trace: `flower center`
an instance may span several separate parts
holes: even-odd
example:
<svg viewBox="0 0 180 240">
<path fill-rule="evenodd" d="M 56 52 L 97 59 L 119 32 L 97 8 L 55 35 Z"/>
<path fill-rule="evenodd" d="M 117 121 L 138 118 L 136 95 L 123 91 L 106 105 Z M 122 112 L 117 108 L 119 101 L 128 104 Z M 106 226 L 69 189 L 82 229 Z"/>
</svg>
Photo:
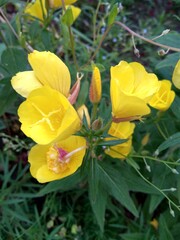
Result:
<svg viewBox="0 0 180 240">
<path fill-rule="evenodd" d="M 51 146 L 49 149 L 48 153 L 47 151 L 47 163 L 48 169 L 52 171 L 57 174 L 58 174 L 65 171 L 68 167 L 68 164 L 70 160 L 70 158 L 65 158 L 65 157 L 68 153 L 67 151 L 61 148 L 59 148 L 56 146 Z"/>
</svg>

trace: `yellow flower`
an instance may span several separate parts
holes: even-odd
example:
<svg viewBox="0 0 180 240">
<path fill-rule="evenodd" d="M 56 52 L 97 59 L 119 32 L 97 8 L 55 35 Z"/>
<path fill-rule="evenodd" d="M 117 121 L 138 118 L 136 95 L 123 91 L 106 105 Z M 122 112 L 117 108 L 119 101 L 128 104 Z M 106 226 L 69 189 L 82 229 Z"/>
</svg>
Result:
<svg viewBox="0 0 180 240">
<path fill-rule="evenodd" d="M 90 127 L 90 118 L 88 110 L 86 106 L 84 105 L 83 105 L 77 109 L 77 112 L 81 120 L 83 120 L 84 115 L 85 116 L 89 127 Z"/>
<path fill-rule="evenodd" d="M 24 97 L 27 97 L 31 91 L 37 88 L 44 86 L 48 86 L 58 91 L 64 95 L 64 96 L 68 97 L 68 96 L 70 89 L 71 79 L 69 71 L 66 65 L 54 54 L 53 53 L 44 51 L 45 52 L 41 52 L 34 50 L 36 51 L 34 51 L 28 55 L 28 60 L 33 70 L 34 71 L 29 71 L 21 72 L 17 74 L 12 78 L 11 83 L 13 87 L 18 93 Z"/>
<path fill-rule="evenodd" d="M 151 222 L 150 220 L 150 224 L 155 228 L 156 231 L 158 229 L 159 225 L 158 221 L 154 218 Z"/>
<path fill-rule="evenodd" d="M 22 131 L 29 137 L 39 144 L 48 144 L 56 140 L 61 140 L 66 138 L 73 134 L 80 129 L 80 120 L 78 114 L 69 102 L 67 98 L 57 91 L 52 89 L 48 87 L 42 87 L 32 91 L 26 100 L 20 106 L 18 110 L 19 119 L 22 124 L 21 127 Z"/>
<path fill-rule="evenodd" d="M 108 132 L 108 134 L 114 137 L 121 139 L 128 139 L 128 141 L 124 143 L 109 147 L 109 149 L 106 149 L 105 152 L 107 154 L 114 158 L 124 159 L 129 153 L 131 151 L 132 143 L 132 135 L 134 131 L 135 125 L 134 123 L 126 122 L 121 122 L 119 123 L 112 123 L 110 128 Z M 116 138 L 114 138 L 108 138 L 105 140 L 112 140 Z"/>
<path fill-rule="evenodd" d="M 174 91 L 171 90 L 171 85 L 172 85 L 170 81 L 166 80 L 162 80 L 161 82 L 160 80 L 160 87 L 159 91 L 155 94 L 149 102 L 149 105 L 161 111 L 165 111 L 169 108 L 173 101 L 175 97 L 175 95 Z"/>
<path fill-rule="evenodd" d="M 46 4 L 45 5 L 45 0 L 37 0 L 33 3 L 29 3 L 26 7 L 24 11 L 26 13 L 43 21 L 45 19 L 43 18 L 47 16 Z"/>
<path fill-rule="evenodd" d="M 81 12 L 81 9 L 72 5 L 67 5 L 66 7 L 71 9 L 73 17 L 73 21 L 75 21 L 77 19 Z"/>
<path fill-rule="evenodd" d="M 111 81 L 110 88 L 112 107 L 112 112 L 114 121 L 118 122 L 122 121 L 126 121 L 141 118 L 141 116 L 146 115 L 150 113 L 150 109 L 147 105 L 148 102 L 152 97 L 159 89 L 159 83 L 156 75 L 151 73 L 147 73 L 144 67 L 140 63 L 134 62 L 129 64 L 122 60 L 119 64 L 114 67 L 111 67 Z"/>
<path fill-rule="evenodd" d="M 62 7 L 62 0 L 48 0 L 49 2 L 49 6 L 52 8 L 58 8 Z M 64 0 L 64 4 L 67 5 L 69 5 L 74 3 L 78 0 Z"/>
<path fill-rule="evenodd" d="M 89 94 L 90 101 L 93 103 L 97 103 L 101 100 L 102 88 L 101 77 L 100 73 L 99 68 L 95 66 L 93 70 L 93 72 L 91 82 Z"/>
<path fill-rule="evenodd" d="M 176 88 L 180 89 L 180 60 L 179 60 L 176 65 L 173 73 L 172 80 L 172 81 Z"/>
<path fill-rule="evenodd" d="M 30 151 L 29 155 L 28 160 L 30 164 L 30 171 L 33 177 L 37 179 L 41 183 L 43 183 L 63 178 L 68 176 L 72 174 L 81 166 L 86 149 L 86 141 L 83 137 L 75 136 L 71 136 L 63 141 L 59 141 L 53 144 L 45 145 L 35 145 Z"/>
</svg>

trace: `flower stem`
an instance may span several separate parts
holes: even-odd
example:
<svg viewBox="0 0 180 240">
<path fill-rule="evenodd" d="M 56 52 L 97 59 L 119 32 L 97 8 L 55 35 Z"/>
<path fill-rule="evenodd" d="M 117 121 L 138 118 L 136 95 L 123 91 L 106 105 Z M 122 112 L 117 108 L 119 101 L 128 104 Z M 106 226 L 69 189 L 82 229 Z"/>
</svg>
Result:
<svg viewBox="0 0 180 240">
<path fill-rule="evenodd" d="M 180 52 L 180 48 L 177 48 L 162 44 L 154 41 L 150 39 L 146 38 L 135 32 L 128 27 L 126 25 L 119 21 L 117 21 L 113 23 L 120 26 L 127 31 L 132 35 L 137 37 L 142 40 L 154 45 L 167 49 L 177 52 Z"/>
<path fill-rule="evenodd" d="M 16 38 L 17 38 L 19 42 L 21 42 L 19 36 L 18 35 L 10 23 L 8 19 L 4 13 L 1 7 L 0 9 L 0 14 L 2 15 L 2 19 L 0 19 L 2 22 L 4 20 L 9 27 L 12 32 Z M 29 52 L 33 52 L 35 50 L 28 44 L 30 43 L 25 42 L 25 46 L 24 46 L 27 51 Z"/>
<path fill-rule="evenodd" d="M 155 185 L 142 175 L 140 171 L 135 167 L 132 165 L 131 165 L 139 175 L 142 179 L 154 188 L 162 194 L 168 201 L 170 203 L 179 211 L 180 211 L 180 207 L 173 202 L 164 192 Z"/>
</svg>

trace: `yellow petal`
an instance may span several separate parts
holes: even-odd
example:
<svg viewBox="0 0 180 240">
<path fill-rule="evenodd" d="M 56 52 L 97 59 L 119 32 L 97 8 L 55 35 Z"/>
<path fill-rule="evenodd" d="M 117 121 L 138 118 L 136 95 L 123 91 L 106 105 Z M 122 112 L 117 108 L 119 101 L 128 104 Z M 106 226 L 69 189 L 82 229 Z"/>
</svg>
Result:
<svg viewBox="0 0 180 240">
<path fill-rule="evenodd" d="M 126 158 L 126 156 L 130 153 L 132 146 L 132 138 L 131 138 L 126 142 L 125 143 L 110 147 L 110 148 L 105 150 L 105 152 L 108 156 L 109 155 L 114 158 L 118 158 L 122 160 Z"/>
<path fill-rule="evenodd" d="M 23 72 L 20 72 L 15 75 L 11 80 L 12 87 L 13 87 L 15 91 L 25 98 L 28 97 L 29 93 L 35 89 L 41 87 L 42 87 L 42 85 L 35 76 L 33 71 L 27 71 Z"/>
<path fill-rule="evenodd" d="M 101 77 L 100 73 L 99 68 L 95 66 L 93 70 L 93 74 L 92 76 L 90 88 L 89 95 L 90 101 L 93 103 L 97 103 L 101 100 L 102 88 Z"/>
<path fill-rule="evenodd" d="M 158 92 L 153 96 L 149 102 L 149 105 L 161 111 L 166 111 L 171 105 L 175 97 L 175 95 L 174 91 L 171 91 L 171 85 L 172 85 L 170 81 L 166 80 L 162 80 L 161 82 L 160 80 L 160 88 Z"/>
<path fill-rule="evenodd" d="M 66 65 L 54 54 L 53 53 L 44 51 L 45 52 L 34 51 L 28 55 L 28 59 L 30 64 L 34 71 L 34 73 L 36 77 L 42 84 L 46 86 L 50 86 L 51 88 L 55 89 L 67 97 L 70 89 L 71 80 L 69 71 Z"/>
<path fill-rule="evenodd" d="M 24 11 L 26 13 L 43 21 L 45 19 L 43 18 L 47 16 L 47 11 L 45 5 L 45 0 L 37 0 L 33 3 L 29 3 L 26 7 Z"/>
<path fill-rule="evenodd" d="M 123 61 L 122 60 L 119 64 L 113 67 L 111 67 L 111 81 L 113 81 L 115 80 L 118 85 L 118 89 L 119 88 L 125 93 L 131 94 L 133 92 L 134 88 L 134 75 L 133 70 L 127 62 Z"/>
<path fill-rule="evenodd" d="M 157 76 L 154 74 L 146 72 L 145 68 L 141 64 L 136 62 L 133 62 L 129 64 L 132 69 L 133 69 L 134 75 L 134 89 L 133 94 L 142 99 L 146 101 L 146 102 L 157 92 L 159 88 L 159 84 Z"/>
<path fill-rule="evenodd" d="M 70 8 L 71 8 L 73 16 L 73 20 L 75 21 L 77 19 L 81 12 L 81 9 L 72 5 L 67 6 L 69 5 L 66 6 Z"/>
<path fill-rule="evenodd" d="M 21 104 L 18 110 L 19 119 L 22 124 L 21 127 L 22 131 L 29 137 L 30 137 L 36 142 L 40 144 L 48 144 L 58 139 L 59 140 L 63 139 L 73 134 L 80 129 L 80 119 L 75 110 L 69 102 L 66 97 L 65 97 L 59 92 L 48 87 L 43 87 L 35 90 L 31 92 L 27 99 Z"/>
<path fill-rule="evenodd" d="M 125 118 L 134 117 L 134 116 L 138 118 L 140 116 L 146 115 L 150 113 L 150 109 L 145 102 L 141 99 L 135 96 L 131 96 L 127 95 L 122 92 L 118 82 L 115 80 L 111 80 L 110 92 L 111 92 L 112 111 L 113 117 L 118 118 Z"/>
<path fill-rule="evenodd" d="M 113 146 L 105 150 L 105 153 L 109 155 L 114 158 L 124 159 L 129 153 L 131 151 L 132 143 L 132 139 L 131 135 L 132 135 L 134 131 L 135 125 L 134 123 L 126 122 L 121 122 L 119 123 L 112 123 L 110 128 L 108 132 L 108 134 L 117 138 L 122 139 L 129 139 L 127 142 Z M 111 140 L 115 138 L 107 138 L 107 140 Z"/>
<path fill-rule="evenodd" d="M 84 105 L 83 105 L 77 109 L 77 112 L 81 120 L 83 120 L 84 115 L 85 116 L 89 127 L 90 127 L 90 118 L 88 110 L 86 106 Z"/>
<path fill-rule="evenodd" d="M 179 60 L 176 65 L 173 73 L 172 80 L 172 81 L 176 88 L 180 89 L 180 60 Z"/>
<path fill-rule="evenodd" d="M 86 149 L 86 141 L 83 137 L 75 136 L 70 136 L 70 137 L 62 141 L 57 142 L 53 145 L 35 145 L 30 151 L 29 155 L 28 160 L 30 163 L 30 171 L 33 177 L 37 179 L 40 183 L 43 183 L 59 179 L 61 179 L 68 176 L 72 174 L 81 166 Z M 63 170 L 63 171 L 57 173 L 48 167 L 48 155 L 49 149 L 53 146 L 57 148 L 60 148 L 64 150 L 68 153 L 72 153 L 72 154 L 68 160 L 68 162 Z"/>
<path fill-rule="evenodd" d="M 49 0 L 49 4 L 51 8 L 57 8 L 62 7 L 62 0 Z M 69 5 L 74 3 L 78 0 L 64 0 L 65 5 Z"/>
</svg>

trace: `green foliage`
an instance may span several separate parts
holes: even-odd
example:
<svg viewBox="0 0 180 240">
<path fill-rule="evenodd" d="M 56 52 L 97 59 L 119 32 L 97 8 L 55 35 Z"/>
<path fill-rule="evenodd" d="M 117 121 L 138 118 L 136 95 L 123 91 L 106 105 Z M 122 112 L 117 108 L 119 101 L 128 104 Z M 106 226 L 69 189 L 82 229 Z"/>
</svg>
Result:
<svg viewBox="0 0 180 240">
<path fill-rule="evenodd" d="M 172 51 L 171 47 L 179 49 L 180 37 L 178 30 L 178 1 L 173 1 L 174 5 L 170 6 L 164 1 L 144 3 L 140 1 L 131 0 L 122 2 L 123 8 L 119 5 L 119 1 L 77 1 L 76 6 L 81 7 L 81 14 L 77 21 L 73 20 L 72 8 L 67 8 L 65 12 L 61 9 L 49 10 L 44 22 L 35 17 L 31 19 L 23 13 L 27 1 L 14 1 L 0 0 L 0 7 L 7 19 L 1 13 L 0 24 L 0 166 L 0 239 L 55 240 L 73 239 L 82 240 L 164 240 L 179 239 L 180 233 L 180 210 L 179 206 L 180 196 L 180 152 L 179 148 L 180 142 L 180 91 L 173 86 L 176 96 L 174 101 L 169 110 L 163 113 L 155 110 L 141 122 L 135 122 L 136 128 L 132 141 L 134 146 L 126 160 L 114 159 L 104 153 L 106 149 L 120 144 L 127 143 L 127 139 L 104 140 L 110 136 L 108 132 L 112 111 L 111 100 L 109 95 L 110 77 L 110 66 L 116 65 L 120 60 L 141 62 L 151 72 L 155 72 L 159 79 L 171 79 L 176 64 L 180 57 L 180 52 Z M 72 83 L 76 81 L 76 73 L 81 71 L 84 75 L 81 81 L 81 87 L 75 107 L 77 109 L 84 104 L 88 107 L 91 117 L 94 110 L 89 100 L 89 88 L 92 76 L 92 64 L 96 65 L 101 73 L 103 93 L 101 101 L 97 107 L 96 118 L 102 123 L 97 131 L 88 126 L 87 118 L 82 119 L 83 131 L 76 134 L 87 137 L 87 150 L 81 167 L 73 174 L 65 178 L 45 184 L 40 184 L 29 174 L 28 153 L 33 143 L 21 132 L 17 114 L 17 106 L 23 99 L 16 94 L 11 85 L 11 78 L 19 72 L 31 70 L 27 57 L 32 48 L 41 51 L 51 51 L 63 60 L 70 70 Z M 162 45 L 170 46 L 170 50 L 166 53 L 167 48 L 154 46 L 137 37 L 132 41 L 129 32 L 114 23 L 120 21 L 142 36 Z M 134 43 L 142 56 L 138 59 L 133 52 Z M 164 30 L 172 27 L 172 31 L 157 38 Z M 164 49 L 163 56 L 157 54 L 156 50 Z M 151 221 L 155 218 L 159 226 L 155 227 Z M 144 145 L 143 138 L 149 134 L 149 138 Z"/>
</svg>

